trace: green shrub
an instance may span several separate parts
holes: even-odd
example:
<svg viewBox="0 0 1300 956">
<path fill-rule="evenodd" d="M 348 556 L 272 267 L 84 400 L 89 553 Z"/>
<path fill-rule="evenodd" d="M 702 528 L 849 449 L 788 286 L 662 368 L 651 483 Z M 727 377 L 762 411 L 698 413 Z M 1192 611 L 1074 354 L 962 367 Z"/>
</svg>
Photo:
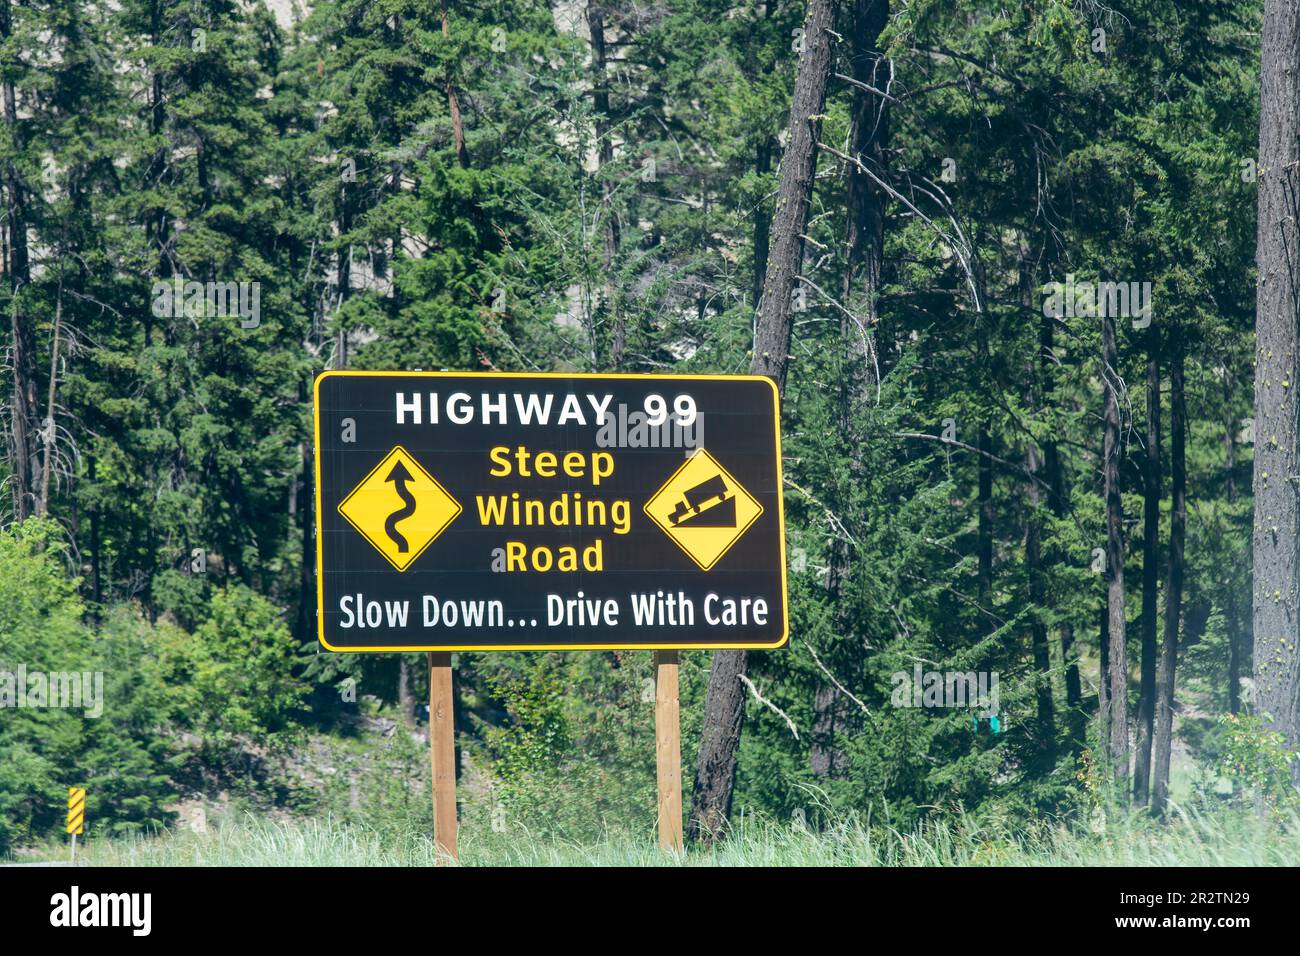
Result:
<svg viewBox="0 0 1300 956">
<path fill-rule="evenodd" d="M 163 806 L 175 797 L 167 777 L 176 764 L 157 728 L 168 720 L 169 698 L 149 648 L 148 625 L 127 613 L 116 614 L 97 636 L 83 621 L 84 608 L 77 594 L 77 581 L 65 574 L 66 551 L 55 523 L 34 518 L 0 531 L 0 745 L 0 855 L 18 844 L 62 834 L 68 786 L 86 787 L 88 833 L 118 833 L 161 826 L 170 819 Z M 94 701 L 84 697 L 77 706 L 17 706 L 19 671 L 25 671 L 30 689 L 32 675 L 83 674 L 96 692 Z M 44 704 L 56 703 L 48 693 Z"/>
<path fill-rule="evenodd" d="M 151 624 L 132 606 L 109 607 L 97 629 L 86 622 L 86 609 L 78 595 L 79 581 L 66 573 L 68 555 L 57 523 L 33 518 L 0 531 L 0 797 L 0 855 L 18 845 L 62 834 L 68 786 L 87 788 L 87 833 L 113 833 L 160 828 L 173 817 L 164 807 L 177 798 L 177 781 L 187 756 L 183 733 L 198 735 L 200 772 L 205 776 L 220 770 L 226 755 L 277 740 L 295 731 L 305 689 L 295 672 L 297 646 L 273 605 L 242 584 L 215 590 L 197 613 L 201 620 L 192 634 L 165 619 Z M 18 673 L 87 675 L 90 687 L 101 687 L 95 707 L 16 706 Z M 241 764 L 239 779 L 255 790 L 262 783 Z"/>
<path fill-rule="evenodd" d="M 1276 812 L 1293 813 L 1300 810 L 1300 794 L 1292 783 L 1292 771 L 1298 755 L 1287 746 L 1283 734 L 1268 728 L 1258 716 L 1228 714 L 1217 718 L 1219 733 L 1215 735 L 1215 745 L 1207 748 L 1220 774 L 1246 793 L 1262 801 Z"/>
</svg>

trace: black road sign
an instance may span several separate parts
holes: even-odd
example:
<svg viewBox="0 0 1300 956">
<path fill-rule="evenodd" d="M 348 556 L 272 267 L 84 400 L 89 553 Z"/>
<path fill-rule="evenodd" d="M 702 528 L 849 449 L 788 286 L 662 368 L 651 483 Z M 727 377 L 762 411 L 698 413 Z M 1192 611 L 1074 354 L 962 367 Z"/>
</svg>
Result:
<svg viewBox="0 0 1300 956">
<path fill-rule="evenodd" d="M 320 374 L 315 389 L 317 600 L 319 639 L 332 651 L 777 647 L 788 635 L 778 398 L 772 381 L 758 377 L 338 371 Z"/>
</svg>

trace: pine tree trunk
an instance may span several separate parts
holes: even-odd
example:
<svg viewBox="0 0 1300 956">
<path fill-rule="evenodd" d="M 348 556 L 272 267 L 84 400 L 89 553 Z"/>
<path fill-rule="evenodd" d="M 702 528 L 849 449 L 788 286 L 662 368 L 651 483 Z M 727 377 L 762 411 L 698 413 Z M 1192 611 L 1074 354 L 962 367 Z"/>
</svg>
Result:
<svg viewBox="0 0 1300 956">
<path fill-rule="evenodd" d="M 1075 644 L 1074 625 L 1068 621 L 1061 625 L 1060 638 L 1062 657 L 1065 664 L 1065 678 L 1066 700 L 1069 712 L 1068 724 L 1070 747 L 1070 753 L 1077 755 L 1082 753 L 1086 740 L 1086 715 L 1083 710 L 1082 697 L 1082 683 L 1078 666 L 1078 654 Z"/>
<path fill-rule="evenodd" d="M 841 285 L 840 302 L 859 319 L 841 313 L 840 341 L 844 365 L 840 376 L 839 425 L 851 473 L 856 479 L 864 468 L 853 430 L 855 412 L 875 383 L 872 333 L 878 317 L 877 303 L 883 260 L 884 194 L 855 164 L 847 164 L 847 195 L 846 262 Z M 843 759 L 836 746 L 835 734 L 848 718 L 842 693 L 827 679 L 814 694 L 814 721 L 810 744 L 810 765 L 815 776 L 832 776 Z M 884 99 L 859 87 L 852 88 L 850 138 L 851 155 L 883 172 L 887 116 Z M 888 0 L 857 0 L 852 12 L 851 61 L 854 78 L 878 88 L 875 75 L 882 56 L 875 46 L 888 17 Z M 840 593 L 853 556 L 848 542 L 836 537 L 829 552 L 826 579 L 827 596 L 837 615 L 839 637 L 847 633 Z M 863 283 L 862 307 L 855 308 L 853 292 L 860 275 Z M 855 656 L 846 664 L 857 676 Z M 837 655 L 827 657 L 833 669 Z"/>
<path fill-rule="evenodd" d="M 1297 703 L 1300 692 L 1300 635 L 1297 628 L 1297 327 L 1300 298 L 1300 265 L 1298 231 L 1300 184 L 1300 29 L 1300 0 L 1265 0 L 1262 40 L 1260 132 L 1258 161 L 1257 292 L 1256 329 L 1253 564 L 1254 672 L 1257 710 L 1292 748 L 1298 743 Z"/>
<path fill-rule="evenodd" d="M 1126 621 L 1124 601 L 1124 560 L 1122 503 L 1120 488 L 1120 414 L 1118 396 L 1118 354 L 1114 318 L 1106 315 L 1102 321 L 1102 372 L 1105 384 L 1103 468 L 1107 537 L 1106 559 L 1107 591 L 1107 627 L 1109 675 L 1108 702 L 1109 758 L 1121 802 L 1127 799 L 1129 774 L 1128 753 Z"/>
<path fill-rule="evenodd" d="M 610 167 L 614 162 L 606 60 L 604 9 L 599 3 L 590 2 L 587 9 L 592 57 L 592 95 L 594 108 L 598 166 L 597 175 L 601 182 L 601 214 L 604 225 L 602 260 L 604 283 L 602 304 L 613 325 L 610 365 L 616 371 L 621 365 L 626 347 L 626 325 L 621 310 L 615 309 L 616 283 L 614 271 L 620 244 L 620 227 L 613 205 L 614 184 L 610 178 Z"/>
<path fill-rule="evenodd" d="M 1110 647 L 1109 608 L 1108 604 L 1100 608 L 1100 621 L 1098 703 L 1099 738 L 1109 761 L 1110 719 Z"/>
<path fill-rule="evenodd" d="M 314 643 L 317 639 L 315 631 L 316 604 L 315 547 L 315 504 L 313 435 L 309 432 L 300 449 L 300 460 L 302 475 L 299 513 L 300 527 L 299 634 L 303 643 Z"/>
<path fill-rule="evenodd" d="M 839 769 L 843 769 L 844 758 L 842 752 L 836 745 L 836 733 L 841 727 L 845 718 L 843 702 L 837 688 L 827 680 L 816 688 L 813 701 L 814 709 L 813 727 L 809 742 L 810 768 L 814 776 L 820 778 L 834 777 Z"/>
<path fill-rule="evenodd" d="M 42 433 L 42 457 L 40 477 L 40 489 L 36 506 L 36 515 L 47 515 L 49 508 L 51 475 L 53 468 L 53 456 L 55 441 L 55 416 L 62 317 L 63 291 L 63 284 L 60 278 L 57 294 L 53 327 L 49 376 L 47 387 L 46 413 L 43 420 Z"/>
<path fill-rule="evenodd" d="M 91 510 L 91 589 L 92 601 L 95 606 L 93 613 L 97 615 L 103 596 L 101 580 L 101 547 L 99 521 L 99 509 L 97 505 Z M 88 456 L 87 475 L 88 481 L 91 486 L 95 486 L 97 470 L 96 458 L 93 454 Z"/>
<path fill-rule="evenodd" d="M 1227 637 L 1229 654 L 1228 669 L 1228 697 L 1230 714 L 1236 715 L 1240 712 L 1241 652 L 1241 607 L 1236 593 L 1230 593 L 1224 596 L 1224 625 Z M 1237 501 L 1236 460 L 1236 446 L 1233 421 L 1229 416 L 1224 433 L 1225 459 L 1225 494 L 1231 512 Z M 1228 574 L 1231 581 L 1231 570 Z"/>
<path fill-rule="evenodd" d="M 1030 479 L 1027 485 L 1028 506 L 1025 521 L 1024 558 L 1027 580 L 1027 595 L 1030 608 L 1030 641 L 1035 670 L 1035 689 L 1037 717 L 1036 737 L 1047 764 L 1054 763 L 1056 744 L 1055 715 L 1048 630 L 1045 618 L 1048 600 L 1045 573 L 1043 565 L 1044 506 L 1040 473 L 1042 462 L 1038 444 L 1031 438 L 1025 451 L 1025 467 Z M 1045 406 L 1050 390 L 1050 332 L 1045 335 L 1041 324 L 1038 354 L 1027 370 L 1027 379 L 1030 383 L 1026 397 L 1028 406 L 1036 411 Z M 1027 314 L 1032 314 L 1037 286 L 1035 266 L 1030 257 L 1028 240 L 1021 238 L 1018 267 L 1021 304 Z"/>
<path fill-rule="evenodd" d="M 469 169 L 469 159 L 465 139 L 459 97 L 449 68 L 445 80 L 445 87 L 453 135 L 453 141 L 458 163 L 462 169 Z M 445 39 L 450 37 L 450 31 L 447 4 L 446 0 L 440 0 L 441 31 Z"/>
<path fill-rule="evenodd" d="M 805 48 L 799 64 L 791 107 L 789 139 L 783 159 L 772 229 L 773 242 L 757 321 L 752 373 L 771 377 L 784 390 L 792 328 L 792 295 L 802 264 L 803 240 L 814 183 L 817 142 L 831 57 L 831 36 L 836 6 L 835 0 L 810 0 L 804 28 Z M 720 833 L 730 812 L 736 772 L 736 760 L 744 714 L 745 690 L 740 678 L 747 670 L 747 651 L 715 651 L 710 673 L 689 824 L 690 840 L 709 843 Z"/>
<path fill-rule="evenodd" d="M 12 370 L 13 384 L 11 415 L 10 461 L 16 519 L 21 520 L 31 515 L 34 502 L 37 453 L 35 428 L 39 410 L 36 372 L 34 327 L 20 302 L 23 288 L 30 283 L 27 210 L 24 184 L 12 154 L 4 168 L 6 261 L 0 264 L 8 278 L 11 331 L 9 364 Z M 13 79 L 7 74 L 0 86 L 8 150 L 16 152 L 22 148 L 23 137 L 18 117 Z M 7 45 L 12 35 L 12 10 L 10 0 L 0 0 L 0 40 Z"/>
<path fill-rule="evenodd" d="M 404 726 L 409 729 L 413 729 L 416 724 L 416 700 L 412 693 L 410 667 L 407 654 L 398 654 L 399 663 L 397 687 L 398 707 Z"/>
<path fill-rule="evenodd" d="M 350 240 L 338 248 L 337 259 L 338 306 L 336 310 L 336 319 L 338 326 L 336 333 L 335 352 L 333 368 L 337 370 L 347 369 L 350 358 L 348 352 L 348 336 L 347 331 L 341 320 L 343 308 L 350 297 L 351 287 L 352 248 Z M 350 232 L 352 218 L 346 189 L 341 197 L 339 224 L 340 235 L 347 236 Z"/>
<path fill-rule="evenodd" d="M 987 427 L 981 423 L 977 438 L 978 457 L 977 464 L 977 586 L 980 604 L 985 605 L 991 592 L 993 573 L 993 538 L 992 475 L 992 442 Z"/>
<path fill-rule="evenodd" d="M 875 381 L 872 332 L 879 317 L 878 307 L 883 259 L 885 196 L 880 187 L 855 164 L 847 164 L 847 197 L 846 263 L 841 286 L 841 304 L 852 310 L 853 289 L 860 276 L 862 283 L 861 307 L 852 311 L 861 318 L 861 327 L 847 315 L 841 313 L 841 338 L 848 366 L 841 382 L 841 422 L 847 431 L 854 403 L 862 400 Z M 884 178 L 888 137 L 888 104 L 883 98 L 860 87 L 851 88 L 850 154 Z M 852 13 L 851 68 L 854 79 L 880 89 L 884 85 L 877 75 L 884 59 L 876 46 L 889 14 L 889 0 L 856 0 Z"/>
<path fill-rule="evenodd" d="M 22 520 L 31 515 L 33 506 L 33 464 L 36 459 L 35 439 L 36 397 L 35 364 L 32 356 L 34 345 L 30 324 L 23 314 L 19 297 L 23 282 L 15 276 L 10 286 L 11 302 L 11 356 L 13 383 L 11 422 L 11 470 L 16 519 Z M 13 215 L 12 205 L 9 219 L 10 253 L 13 257 L 15 229 L 24 230 L 21 218 Z"/>
<path fill-rule="evenodd" d="M 1050 761 L 1055 749 L 1055 718 L 1052 691 L 1050 654 L 1046 624 L 1042 616 L 1046 609 L 1047 598 L 1042 563 L 1042 521 L 1039 511 L 1042 505 L 1040 488 L 1037 481 L 1030 481 L 1028 487 L 1028 512 L 1026 520 L 1024 549 L 1028 597 L 1031 612 L 1030 626 L 1031 648 L 1034 662 L 1037 721 L 1036 735 L 1043 754 Z M 1026 453 L 1026 471 L 1036 477 L 1039 471 L 1038 448 L 1031 442 Z"/>
<path fill-rule="evenodd" d="M 827 78 L 831 62 L 831 31 L 836 4 L 834 0 L 810 0 L 804 29 L 805 49 L 801 59 L 792 102 L 788 143 L 781 162 L 780 178 L 772 226 L 772 241 L 755 336 L 752 373 L 771 377 L 783 388 L 788 365 L 792 320 L 793 293 L 801 269 L 805 229 L 814 184 L 816 152 Z"/>
<path fill-rule="evenodd" d="M 1161 652 L 1157 689 L 1153 776 L 1151 788 L 1151 810 L 1158 815 L 1163 813 L 1168 798 L 1176 675 L 1184 573 L 1184 550 L 1186 515 L 1186 467 L 1185 463 L 1186 419 L 1183 348 L 1180 342 L 1174 347 L 1170 362 L 1171 456 L 1171 511 L 1169 559 L 1166 595 L 1164 643 Z"/>
<path fill-rule="evenodd" d="M 1158 600 L 1158 561 L 1161 484 L 1160 445 L 1160 377 L 1157 329 L 1153 324 L 1148 330 L 1149 346 L 1147 377 L 1147 422 L 1144 479 L 1144 515 L 1141 678 L 1137 720 L 1134 766 L 1134 800 L 1140 807 L 1148 802 L 1156 691 Z"/>
<path fill-rule="evenodd" d="M 753 247 L 754 269 L 752 279 L 752 303 L 755 310 L 760 307 L 769 251 L 771 218 L 766 202 L 760 201 L 756 206 L 754 214 Z M 772 140 L 766 137 L 758 147 L 755 159 L 755 171 L 761 175 L 767 174 L 771 168 Z"/>
<path fill-rule="evenodd" d="M 1064 620 L 1060 628 L 1060 644 L 1065 673 L 1066 702 L 1068 711 L 1067 722 L 1071 754 L 1080 754 L 1086 743 L 1086 716 L 1082 707 L 1082 683 L 1079 670 L 1073 623 Z M 1058 520 L 1070 514 L 1066 499 L 1064 470 L 1057 442 L 1049 436 L 1043 441 L 1044 479 L 1050 491 L 1050 501 L 1053 513 Z M 1056 358 L 1054 340 L 1054 319 L 1050 316 L 1040 316 L 1039 357 L 1045 400 L 1050 403 L 1055 402 L 1055 376 Z M 1060 562 L 1067 559 L 1058 550 L 1050 559 Z"/>
</svg>

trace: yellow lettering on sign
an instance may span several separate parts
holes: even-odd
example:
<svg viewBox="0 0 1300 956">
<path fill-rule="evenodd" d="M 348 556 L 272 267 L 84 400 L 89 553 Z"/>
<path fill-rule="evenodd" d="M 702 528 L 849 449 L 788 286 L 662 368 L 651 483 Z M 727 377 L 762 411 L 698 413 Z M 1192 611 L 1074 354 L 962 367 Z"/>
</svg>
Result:
<svg viewBox="0 0 1300 956">
<path fill-rule="evenodd" d="M 505 572 L 530 571 L 544 573 L 553 570 L 564 572 L 574 572 L 580 569 L 590 572 L 604 571 L 602 539 L 598 539 L 591 545 L 580 549 L 575 546 L 562 546 L 556 549 L 545 546 L 528 547 L 524 542 L 508 541 L 505 547 Z"/>
<path fill-rule="evenodd" d="M 589 478 L 593 487 L 598 487 L 602 480 L 612 477 L 614 473 L 614 459 L 610 452 L 599 451 L 588 454 L 583 452 L 569 452 L 564 454 L 562 461 L 555 452 L 547 451 L 533 452 L 521 444 L 513 449 L 505 446 L 496 446 L 489 450 L 489 458 L 494 466 L 488 470 L 491 477 L 509 477 L 513 475 L 524 478 L 539 477 L 548 478 L 555 477 L 561 467 L 565 475 L 571 478 Z"/>
</svg>

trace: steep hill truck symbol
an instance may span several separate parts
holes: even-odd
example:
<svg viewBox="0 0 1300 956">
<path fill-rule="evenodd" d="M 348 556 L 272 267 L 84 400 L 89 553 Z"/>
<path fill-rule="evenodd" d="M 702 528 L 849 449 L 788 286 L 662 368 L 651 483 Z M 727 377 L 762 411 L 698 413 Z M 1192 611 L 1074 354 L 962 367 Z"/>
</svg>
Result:
<svg viewBox="0 0 1300 956">
<path fill-rule="evenodd" d="M 644 511 L 667 536 L 703 571 L 711 570 L 764 512 L 762 506 L 706 449 L 699 449 L 676 470 L 644 506 Z"/>
<path fill-rule="evenodd" d="M 461 505 L 403 446 L 395 446 L 352 490 L 337 507 L 339 512 L 398 572 L 405 571 L 452 522 L 461 512 Z"/>
<path fill-rule="evenodd" d="M 729 495 L 727 486 L 720 473 L 685 491 L 681 500 L 668 518 L 674 527 L 682 526 L 732 528 L 736 527 L 736 500 L 734 495 Z"/>
</svg>

